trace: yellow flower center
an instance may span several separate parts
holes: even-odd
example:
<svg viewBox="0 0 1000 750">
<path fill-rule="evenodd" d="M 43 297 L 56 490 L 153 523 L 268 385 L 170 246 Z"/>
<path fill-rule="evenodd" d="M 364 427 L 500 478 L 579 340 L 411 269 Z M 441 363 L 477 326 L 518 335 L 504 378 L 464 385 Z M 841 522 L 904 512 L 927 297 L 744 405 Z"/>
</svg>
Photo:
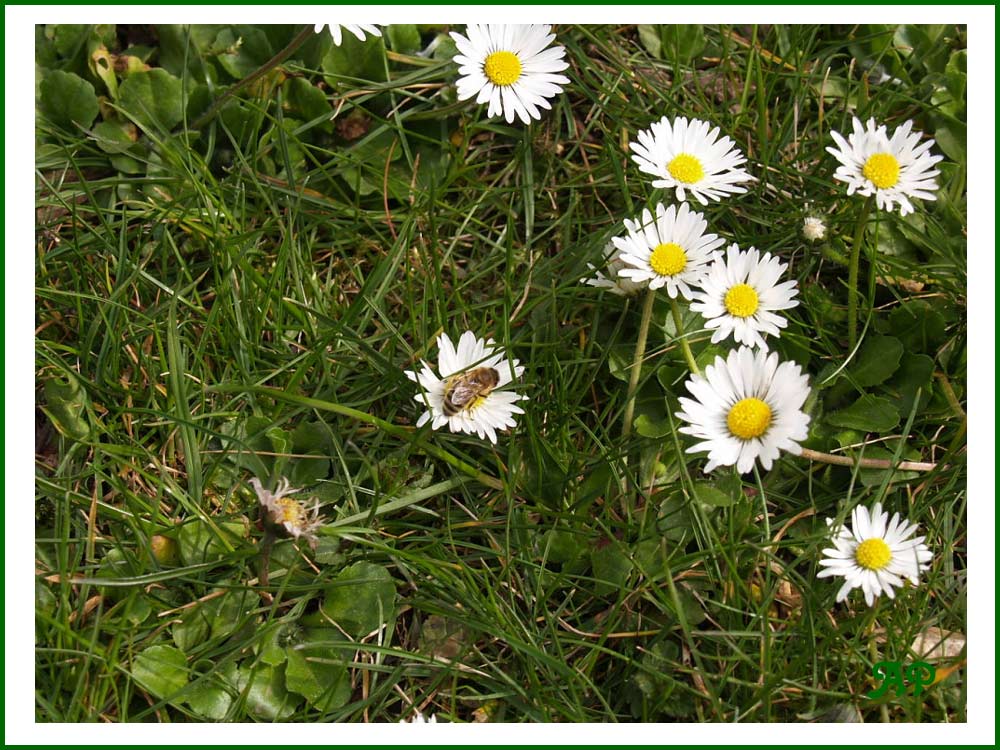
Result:
<svg viewBox="0 0 1000 750">
<path fill-rule="evenodd" d="M 667 170 L 674 179 L 681 183 L 690 184 L 696 183 L 702 180 L 705 176 L 703 167 L 699 159 L 692 155 L 685 153 L 681 153 L 672 159 L 667 166 Z"/>
<path fill-rule="evenodd" d="M 752 397 L 740 400 L 730 408 L 727 418 L 727 424 L 730 431 L 734 436 L 744 440 L 748 440 L 759 437 L 765 433 L 771 423 L 772 415 L 770 407 L 760 399 Z"/>
<path fill-rule="evenodd" d="M 654 248 L 650 257 L 650 266 L 657 274 L 665 276 L 673 276 L 683 271 L 687 264 L 687 257 L 683 248 L 675 243 L 661 243 Z"/>
<path fill-rule="evenodd" d="M 899 178 L 900 168 L 898 160 L 892 155 L 888 153 L 877 153 L 869 157 L 862 170 L 865 177 L 873 183 L 877 188 L 882 189 L 890 188 L 897 184 Z"/>
<path fill-rule="evenodd" d="M 759 304 L 759 298 L 755 289 L 747 284 L 741 283 L 730 288 L 726 294 L 724 300 L 725 307 L 730 314 L 735 317 L 744 318 L 751 316 L 758 310 Z"/>
<path fill-rule="evenodd" d="M 875 571 L 885 568 L 891 560 L 892 556 L 890 548 L 884 540 L 880 538 L 870 538 L 860 543 L 857 547 L 855 553 L 856 562 L 863 568 Z"/>
<path fill-rule="evenodd" d="M 306 514 L 304 509 L 298 501 L 288 498 L 282 498 L 276 501 L 280 509 L 280 523 L 288 523 L 297 528 L 302 528 L 305 524 L 306 518 Z"/>
<path fill-rule="evenodd" d="M 487 56 L 483 68 L 485 74 L 492 83 L 499 86 L 510 86 L 518 80 L 522 72 L 522 66 L 518 57 L 510 51 L 496 51 Z"/>
</svg>

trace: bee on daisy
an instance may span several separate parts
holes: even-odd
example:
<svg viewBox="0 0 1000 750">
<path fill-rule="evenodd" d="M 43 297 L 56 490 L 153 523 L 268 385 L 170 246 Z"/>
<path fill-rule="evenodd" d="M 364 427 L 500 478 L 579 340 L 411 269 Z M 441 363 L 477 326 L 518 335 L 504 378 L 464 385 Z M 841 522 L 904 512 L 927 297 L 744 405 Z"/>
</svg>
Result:
<svg viewBox="0 0 1000 750">
<path fill-rule="evenodd" d="M 630 143 L 632 158 L 641 171 L 654 177 L 652 187 L 675 190 L 677 201 L 684 202 L 689 194 L 702 205 L 731 195 L 747 192 L 741 184 L 755 179 L 741 167 L 747 159 L 728 136 L 719 137 L 721 131 L 707 122 L 697 119 L 663 117 L 660 121 L 652 124 L 649 130 L 638 131 L 636 142 Z"/>
<path fill-rule="evenodd" d="M 458 100 L 465 100 L 475 97 L 477 104 L 488 103 L 488 118 L 502 114 L 509 124 L 517 117 L 525 124 L 542 118 L 540 109 L 551 109 L 550 99 L 561 93 L 563 85 L 569 83 L 569 79 L 559 73 L 570 66 L 564 58 L 565 48 L 559 45 L 549 46 L 555 38 L 550 25 L 516 24 L 469 24 L 466 29 L 466 35 L 450 32 L 460 52 L 453 60 L 459 65 L 460 77 L 457 82 Z"/>
<path fill-rule="evenodd" d="M 370 24 L 329 24 L 329 31 L 336 46 L 341 46 L 343 40 L 342 29 L 345 29 L 355 36 L 359 41 L 364 41 L 367 35 L 381 37 L 381 31 L 376 25 Z M 327 24 L 316 24 L 314 29 L 315 33 L 320 33 Z"/>
<path fill-rule="evenodd" d="M 761 254 L 753 247 L 741 252 L 737 244 L 732 243 L 724 256 L 721 252 L 714 253 L 714 261 L 700 281 L 701 290 L 695 292 L 691 309 L 705 317 L 707 329 L 715 329 L 711 341 L 717 343 L 731 336 L 737 343 L 768 349 L 764 335 L 780 335 L 780 329 L 787 327 L 787 320 L 775 312 L 797 306 L 797 282 L 793 280 L 777 283 L 788 265 L 767 253 Z"/>
<path fill-rule="evenodd" d="M 706 231 L 707 223 L 702 214 L 692 211 L 687 204 L 665 208 L 662 203 L 655 207 L 655 216 L 647 209 L 643 211 L 641 218 L 634 221 L 625 220 L 626 236 L 612 238 L 613 245 L 620 251 L 620 259 L 624 265 L 618 272 L 619 277 L 638 283 L 648 283 L 649 289 L 655 290 L 665 287 L 669 297 L 692 299 L 694 294 L 692 287 L 697 285 L 706 265 L 712 259 L 712 251 L 724 243 L 723 239 Z"/>
<path fill-rule="evenodd" d="M 496 444 L 498 431 L 515 426 L 514 415 L 525 413 L 516 403 L 528 397 L 509 390 L 500 390 L 522 375 L 525 368 L 515 359 L 511 363 L 503 349 L 496 347 L 492 339 L 482 340 L 469 330 L 461 335 L 456 348 L 447 334 L 442 333 L 438 339 L 438 374 L 425 362 L 421 362 L 422 370 L 404 372 L 407 377 L 420 385 L 422 392 L 413 397 L 417 402 L 427 407 L 416 423 L 418 428 L 429 422 L 434 430 L 447 425 L 451 431 L 477 435 Z"/>
<path fill-rule="evenodd" d="M 836 131 L 830 131 L 836 146 L 825 149 L 840 162 L 833 179 L 846 183 L 848 196 L 857 192 L 864 197 L 874 195 L 878 208 L 891 212 L 898 203 L 900 215 L 905 216 L 915 210 L 910 198 L 934 200 L 938 186 L 934 179 L 941 172 L 933 167 L 944 157 L 929 153 L 936 141 L 928 139 L 920 143 L 923 134 L 919 131 L 912 131 L 913 122 L 908 120 L 901 125 L 889 136 L 885 125 L 877 125 L 872 117 L 864 124 L 856 116 L 852 119 L 853 131 L 846 139 Z"/>
<path fill-rule="evenodd" d="M 835 524 L 834 519 L 827 519 L 827 525 L 831 527 L 833 548 L 823 549 L 824 558 L 819 563 L 824 569 L 817 574 L 818 578 L 837 576 L 845 578 L 836 598 L 837 603 L 844 601 L 854 588 L 862 589 L 866 603 L 870 608 L 881 594 L 894 598 L 894 589 L 903 586 L 905 578 L 915 585 L 919 584 L 919 574 L 927 570 L 933 557 L 922 536 L 912 537 L 918 527 L 894 512 L 891 519 L 878 502 L 870 511 L 863 506 L 857 506 L 852 510 L 851 528 Z"/>
<path fill-rule="evenodd" d="M 795 362 L 779 362 L 777 353 L 741 347 L 729 353 L 727 358 L 717 357 L 713 365 L 706 367 L 703 375 L 693 375 L 685 384 L 693 398 L 679 397 L 682 410 L 675 415 L 688 424 L 678 430 L 701 440 L 685 452 L 708 452 L 707 474 L 719 466 L 735 466 L 740 473 L 750 472 L 757 461 L 768 471 L 783 450 L 796 455 L 801 453 L 799 442 L 807 439 L 810 417 L 801 409 L 809 395 L 808 379 Z"/>
</svg>

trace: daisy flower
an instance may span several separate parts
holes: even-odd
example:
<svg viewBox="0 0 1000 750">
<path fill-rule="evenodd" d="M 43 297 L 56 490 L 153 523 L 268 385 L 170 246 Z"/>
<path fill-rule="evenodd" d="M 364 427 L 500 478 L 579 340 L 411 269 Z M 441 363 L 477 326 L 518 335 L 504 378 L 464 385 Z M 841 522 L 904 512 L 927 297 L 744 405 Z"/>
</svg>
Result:
<svg viewBox="0 0 1000 750">
<path fill-rule="evenodd" d="M 377 37 L 381 37 L 381 32 L 376 25 L 368 24 L 329 24 L 329 31 L 336 46 L 340 46 L 343 40 L 341 27 L 351 32 L 360 41 L 364 41 L 366 37 L 366 33 Z M 315 24 L 315 33 L 320 33 L 326 24 Z"/>
<path fill-rule="evenodd" d="M 636 282 L 619 275 L 620 270 L 628 266 L 621 258 L 622 251 L 615 248 L 610 242 L 605 248 L 604 253 L 605 260 L 604 271 L 598 270 L 593 264 L 587 263 L 588 268 L 596 273 L 593 277 L 582 279 L 581 282 L 598 288 L 607 289 L 614 294 L 622 296 L 632 296 L 648 286 L 647 282 Z"/>
<path fill-rule="evenodd" d="M 643 172 L 654 176 L 653 187 L 675 189 L 677 200 L 683 202 L 688 192 L 702 205 L 707 205 L 710 200 L 718 200 L 730 194 L 745 193 L 746 189 L 738 184 L 755 179 L 740 166 L 747 160 L 729 137 L 719 138 L 719 127 L 711 128 L 710 123 L 696 119 L 689 121 L 681 116 L 671 122 L 666 116 L 658 122 L 652 124 L 650 130 L 639 131 L 636 142 L 630 143 L 634 161 Z"/>
<path fill-rule="evenodd" d="M 679 209 L 672 204 L 668 209 L 658 203 L 655 219 L 648 209 L 644 210 L 641 219 L 636 221 L 624 220 L 627 236 L 613 238 L 612 242 L 621 254 L 620 258 L 627 265 L 618 272 L 619 276 L 637 282 L 648 282 L 649 288 L 655 290 L 665 286 L 669 296 L 674 299 L 679 295 L 692 300 L 693 292 L 690 285 L 697 285 L 706 265 L 712 259 L 712 251 L 725 241 L 714 234 L 706 234 L 707 223 L 701 214 L 690 210 L 687 204 L 681 204 Z"/>
<path fill-rule="evenodd" d="M 821 241 L 826 237 L 826 226 L 822 218 L 814 216 L 809 216 L 803 219 L 802 233 L 805 238 L 813 242 Z"/>
<path fill-rule="evenodd" d="M 780 335 L 780 329 L 787 326 L 787 320 L 773 312 L 797 306 L 797 282 L 793 280 L 776 283 L 788 265 L 767 253 L 762 256 L 753 246 L 745 253 L 734 242 L 728 248 L 725 256 L 720 252 L 714 253 L 714 261 L 701 280 L 701 291 L 695 292 L 691 308 L 706 319 L 706 328 L 715 329 L 711 341 L 717 343 L 732 335 L 736 342 L 750 346 L 757 346 L 766 351 L 768 347 L 762 334 Z"/>
<path fill-rule="evenodd" d="M 283 529 L 295 539 L 304 538 L 314 550 L 318 540 L 315 531 L 324 524 L 319 515 L 319 500 L 313 497 L 311 507 L 307 507 L 298 501 L 286 496 L 301 491 L 301 488 L 291 488 L 287 478 L 280 478 L 273 493 L 264 489 L 260 480 L 255 477 L 249 480 L 257 495 L 260 503 L 265 512 L 264 517 L 265 524 Z"/>
<path fill-rule="evenodd" d="M 694 399 L 679 397 L 682 410 L 675 415 L 690 425 L 679 428 L 680 432 L 700 438 L 701 442 L 687 449 L 688 453 L 707 451 L 709 461 L 705 468 L 706 474 L 718 466 L 735 465 L 741 474 L 750 471 L 758 459 L 765 470 L 769 470 L 782 449 L 797 455 L 802 451 L 797 442 L 807 438 L 809 418 L 801 409 L 809 393 L 807 377 L 795 362 L 779 363 L 777 354 L 742 347 L 730 352 L 727 359 L 717 357 L 713 365 L 706 367 L 703 375 L 693 375 L 685 384 Z"/>
<path fill-rule="evenodd" d="M 408 720 L 402 718 L 398 723 L 426 724 L 437 723 L 436 715 L 432 715 L 427 718 L 419 711 L 416 711 L 412 718 Z"/>
<path fill-rule="evenodd" d="M 422 392 L 414 397 L 416 401 L 428 407 L 418 420 L 415 426 L 420 427 L 430 421 L 434 430 L 447 424 L 452 432 L 462 432 L 488 438 L 495 445 L 497 431 L 515 425 L 513 415 L 525 412 L 515 403 L 528 397 L 508 391 L 495 390 L 503 387 L 522 374 L 525 369 L 514 359 L 512 365 L 503 350 L 495 347 L 492 339 L 482 341 L 470 331 L 465 331 L 455 347 L 447 334 L 442 333 L 438 339 L 439 354 L 438 365 L 439 377 L 423 360 L 420 372 L 406 371 L 405 376 L 421 385 Z"/>
<path fill-rule="evenodd" d="M 927 570 L 933 555 L 924 542 L 925 536 L 910 538 L 917 529 L 917 524 L 911 524 L 896 513 L 889 519 L 888 513 L 882 511 L 881 503 L 875 503 L 871 513 L 863 506 L 856 506 L 852 512 L 852 530 L 839 526 L 832 528 L 834 548 L 822 550 L 825 556 L 819 564 L 825 568 L 816 577 L 843 576 L 846 580 L 836 596 L 836 602 L 844 601 L 853 588 L 862 588 L 867 606 L 871 606 L 882 593 L 894 599 L 894 587 L 901 587 L 905 578 L 918 585 L 920 572 Z M 827 525 L 833 527 L 834 519 L 827 519 Z"/>
<path fill-rule="evenodd" d="M 475 96 L 478 104 L 489 102 L 488 117 L 503 114 L 508 123 L 513 123 L 516 114 L 525 125 L 542 117 L 539 108 L 552 109 L 548 99 L 562 92 L 562 84 L 570 83 L 568 78 L 558 74 L 570 65 L 564 60 L 565 48 L 559 45 L 547 47 L 556 37 L 550 33 L 550 25 L 514 24 L 469 24 L 466 29 L 467 37 L 455 32 L 450 32 L 460 53 L 455 58 L 461 77 L 457 82 L 458 100 L 465 100 Z"/>
<path fill-rule="evenodd" d="M 884 124 L 876 128 L 874 119 L 870 118 L 865 126 L 854 116 L 853 131 L 846 140 L 837 132 L 831 130 L 831 135 L 837 146 L 826 148 L 840 163 L 833 178 L 846 183 L 848 196 L 856 192 L 863 196 L 875 195 L 877 207 L 891 212 L 897 202 L 900 207 L 900 213 L 903 217 L 915 210 L 909 198 L 936 199 L 934 192 L 938 187 L 934 179 L 940 172 L 932 167 L 944 157 L 929 154 L 935 140 L 929 139 L 917 146 L 923 134 L 919 131 L 911 133 L 913 122 L 908 120 L 896 129 L 890 139 Z"/>
</svg>

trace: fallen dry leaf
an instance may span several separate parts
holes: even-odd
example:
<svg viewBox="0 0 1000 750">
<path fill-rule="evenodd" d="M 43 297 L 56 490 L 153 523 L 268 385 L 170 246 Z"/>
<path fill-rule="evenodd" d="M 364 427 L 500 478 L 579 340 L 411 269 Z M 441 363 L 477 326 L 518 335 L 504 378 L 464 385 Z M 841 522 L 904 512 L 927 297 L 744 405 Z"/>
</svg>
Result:
<svg viewBox="0 0 1000 750">
<path fill-rule="evenodd" d="M 940 628 L 932 626 L 927 628 L 917 635 L 910 647 L 911 651 L 924 659 L 938 660 L 955 658 L 959 656 L 966 645 L 966 636 L 961 633 L 946 631 Z"/>
</svg>

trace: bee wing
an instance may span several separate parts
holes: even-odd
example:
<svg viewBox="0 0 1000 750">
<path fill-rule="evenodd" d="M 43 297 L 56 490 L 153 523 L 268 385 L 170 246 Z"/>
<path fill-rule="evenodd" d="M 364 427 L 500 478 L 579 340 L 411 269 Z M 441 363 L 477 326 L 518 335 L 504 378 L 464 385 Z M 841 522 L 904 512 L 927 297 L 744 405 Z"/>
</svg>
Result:
<svg viewBox="0 0 1000 750">
<path fill-rule="evenodd" d="M 477 395 L 479 388 L 476 384 L 459 383 L 450 391 L 450 400 L 453 404 L 462 405 L 470 401 Z"/>
</svg>

